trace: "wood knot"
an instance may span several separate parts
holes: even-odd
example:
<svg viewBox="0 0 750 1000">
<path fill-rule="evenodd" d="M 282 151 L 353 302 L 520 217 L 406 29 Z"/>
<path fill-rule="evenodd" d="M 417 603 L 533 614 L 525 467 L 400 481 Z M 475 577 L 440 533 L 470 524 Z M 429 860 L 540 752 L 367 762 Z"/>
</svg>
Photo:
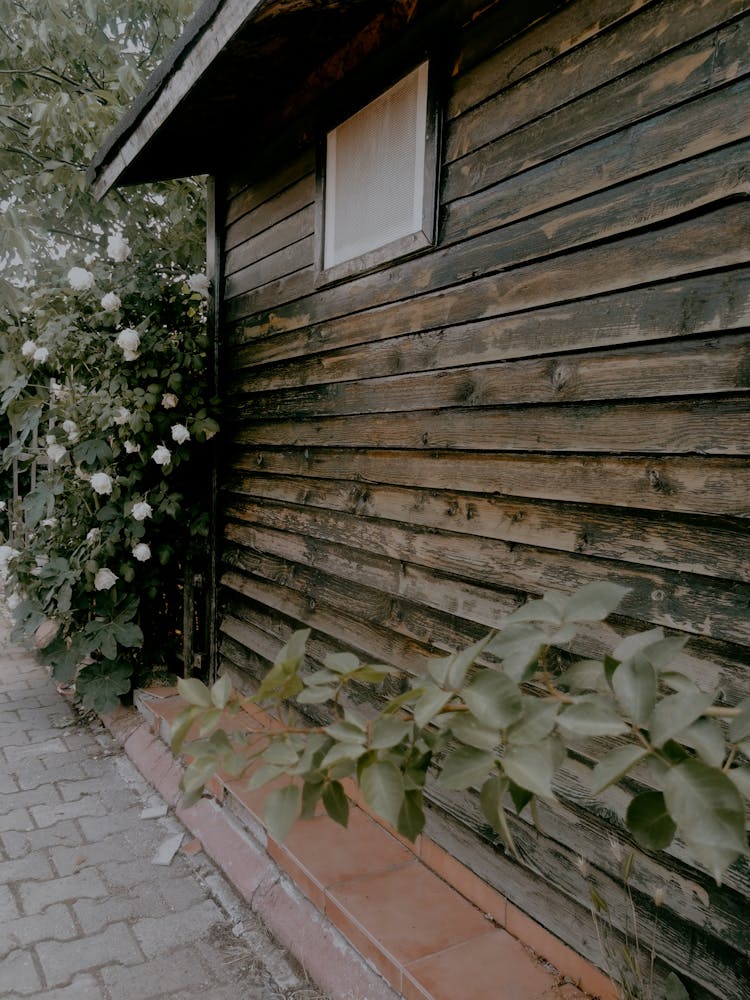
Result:
<svg viewBox="0 0 750 1000">
<path fill-rule="evenodd" d="M 427 445 L 429 441 L 429 436 L 428 432 L 425 431 L 422 435 L 421 437 L 421 441 L 424 446 L 428 446 Z"/>
<path fill-rule="evenodd" d="M 551 383 L 553 388 L 558 391 L 565 387 L 569 380 L 572 374 L 570 368 L 562 364 L 554 364 L 552 369 L 551 378 Z"/>
</svg>

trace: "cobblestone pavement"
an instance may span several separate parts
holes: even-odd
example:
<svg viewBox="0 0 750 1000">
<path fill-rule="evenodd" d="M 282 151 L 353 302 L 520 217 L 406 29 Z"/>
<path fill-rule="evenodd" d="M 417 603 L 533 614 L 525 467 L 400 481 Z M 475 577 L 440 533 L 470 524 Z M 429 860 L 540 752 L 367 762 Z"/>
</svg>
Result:
<svg viewBox="0 0 750 1000">
<path fill-rule="evenodd" d="M 7 1000 L 317 1000 L 325 999 L 271 937 L 203 854 L 176 853 L 169 864 L 153 863 L 160 851 L 167 858 L 184 830 L 159 799 L 101 726 L 82 723 L 32 656 L 9 642 L 10 621 L 0 605 L 0 999 Z"/>
</svg>

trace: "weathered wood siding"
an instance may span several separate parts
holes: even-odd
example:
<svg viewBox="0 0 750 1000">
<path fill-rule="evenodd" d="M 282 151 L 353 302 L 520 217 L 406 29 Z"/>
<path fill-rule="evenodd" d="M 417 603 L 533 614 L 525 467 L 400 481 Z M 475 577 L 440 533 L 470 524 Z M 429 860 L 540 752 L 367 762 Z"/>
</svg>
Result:
<svg viewBox="0 0 750 1000">
<path fill-rule="evenodd" d="M 426 654 L 470 643 L 528 596 L 608 577 L 632 587 L 619 622 L 587 630 L 576 652 L 597 655 L 614 635 L 656 624 L 690 634 L 685 668 L 735 698 L 750 690 L 750 545 L 750 397 L 750 21 L 748 0 L 574 0 L 497 48 L 504 5 L 466 29 L 448 90 L 441 167 L 439 236 L 434 250 L 336 285 L 316 289 L 313 255 L 316 184 L 313 146 L 252 181 L 240 166 L 229 181 L 224 239 L 227 466 L 223 474 L 222 661 L 239 676 L 258 677 L 295 627 L 311 626 L 316 658 L 344 645 L 417 674 Z M 605 835 L 622 811 L 623 794 L 614 788 L 594 807 L 586 793 L 590 757 L 580 752 L 563 769 L 559 787 L 566 803 L 541 807 L 541 833 L 523 819 L 511 820 L 528 868 L 509 859 L 488 832 L 473 797 L 433 792 L 429 834 L 576 950 L 599 959 L 577 858 L 584 857 L 617 925 L 625 923 L 627 901 L 618 888 L 620 864 Z M 738 864 L 721 889 L 691 868 L 678 845 L 665 856 L 638 856 L 630 881 L 644 939 L 691 984 L 691 997 L 750 997 L 750 865 Z M 663 884 L 667 896 L 655 928 L 651 893 Z"/>
</svg>

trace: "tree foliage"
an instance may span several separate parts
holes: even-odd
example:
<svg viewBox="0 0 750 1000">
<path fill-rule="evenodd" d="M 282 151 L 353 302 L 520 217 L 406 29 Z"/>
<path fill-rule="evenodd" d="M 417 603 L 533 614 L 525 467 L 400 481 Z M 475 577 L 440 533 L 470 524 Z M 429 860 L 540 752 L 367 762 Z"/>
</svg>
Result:
<svg viewBox="0 0 750 1000">
<path fill-rule="evenodd" d="M 20 631 L 35 635 L 57 678 L 70 680 L 83 665 L 78 687 L 85 703 L 101 709 L 116 704 L 138 662 L 145 638 L 139 624 L 145 604 L 158 605 L 178 577 L 192 542 L 206 532 L 205 462 L 200 445 L 215 432 L 206 359 L 204 254 L 205 185 L 192 179 L 113 191 L 97 203 L 86 183 L 85 172 L 99 145 L 136 95 L 197 4 L 192 0 L 128 0 L 114 6 L 90 0 L 0 0 L 0 438 L 3 470 L 37 468 L 36 484 L 27 476 L 23 501 L 0 517 L 0 542 L 13 520 L 21 525 L 12 550 L 2 553 Z M 159 648 L 149 658 L 159 662 Z"/>
</svg>

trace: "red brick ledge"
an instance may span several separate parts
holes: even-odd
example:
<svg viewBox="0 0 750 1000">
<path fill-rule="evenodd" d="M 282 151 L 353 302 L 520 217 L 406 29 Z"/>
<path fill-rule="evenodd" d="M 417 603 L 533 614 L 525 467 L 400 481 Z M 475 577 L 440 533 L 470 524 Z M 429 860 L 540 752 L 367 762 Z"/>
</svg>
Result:
<svg viewBox="0 0 750 1000">
<path fill-rule="evenodd" d="M 144 776 L 154 785 L 279 940 L 301 961 L 314 980 L 336 1000 L 394 1000 L 395 996 L 415 1000 L 585 1000 L 580 988 L 605 1000 L 615 1000 L 616 992 L 606 977 L 424 835 L 411 845 L 367 809 L 354 782 L 346 787 L 353 804 L 348 832 L 322 814 L 296 825 L 283 845 L 268 837 L 262 823 L 263 801 L 275 784 L 250 792 L 242 782 L 215 775 L 207 789 L 209 794 L 187 810 L 178 804 L 181 767 L 168 748 L 170 725 L 185 704 L 173 688 L 152 688 L 136 693 L 139 715 L 123 710 L 103 720 Z M 254 707 L 227 721 L 229 727 L 259 731 L 273 725 L 272 717 Z"/>
</svg>

